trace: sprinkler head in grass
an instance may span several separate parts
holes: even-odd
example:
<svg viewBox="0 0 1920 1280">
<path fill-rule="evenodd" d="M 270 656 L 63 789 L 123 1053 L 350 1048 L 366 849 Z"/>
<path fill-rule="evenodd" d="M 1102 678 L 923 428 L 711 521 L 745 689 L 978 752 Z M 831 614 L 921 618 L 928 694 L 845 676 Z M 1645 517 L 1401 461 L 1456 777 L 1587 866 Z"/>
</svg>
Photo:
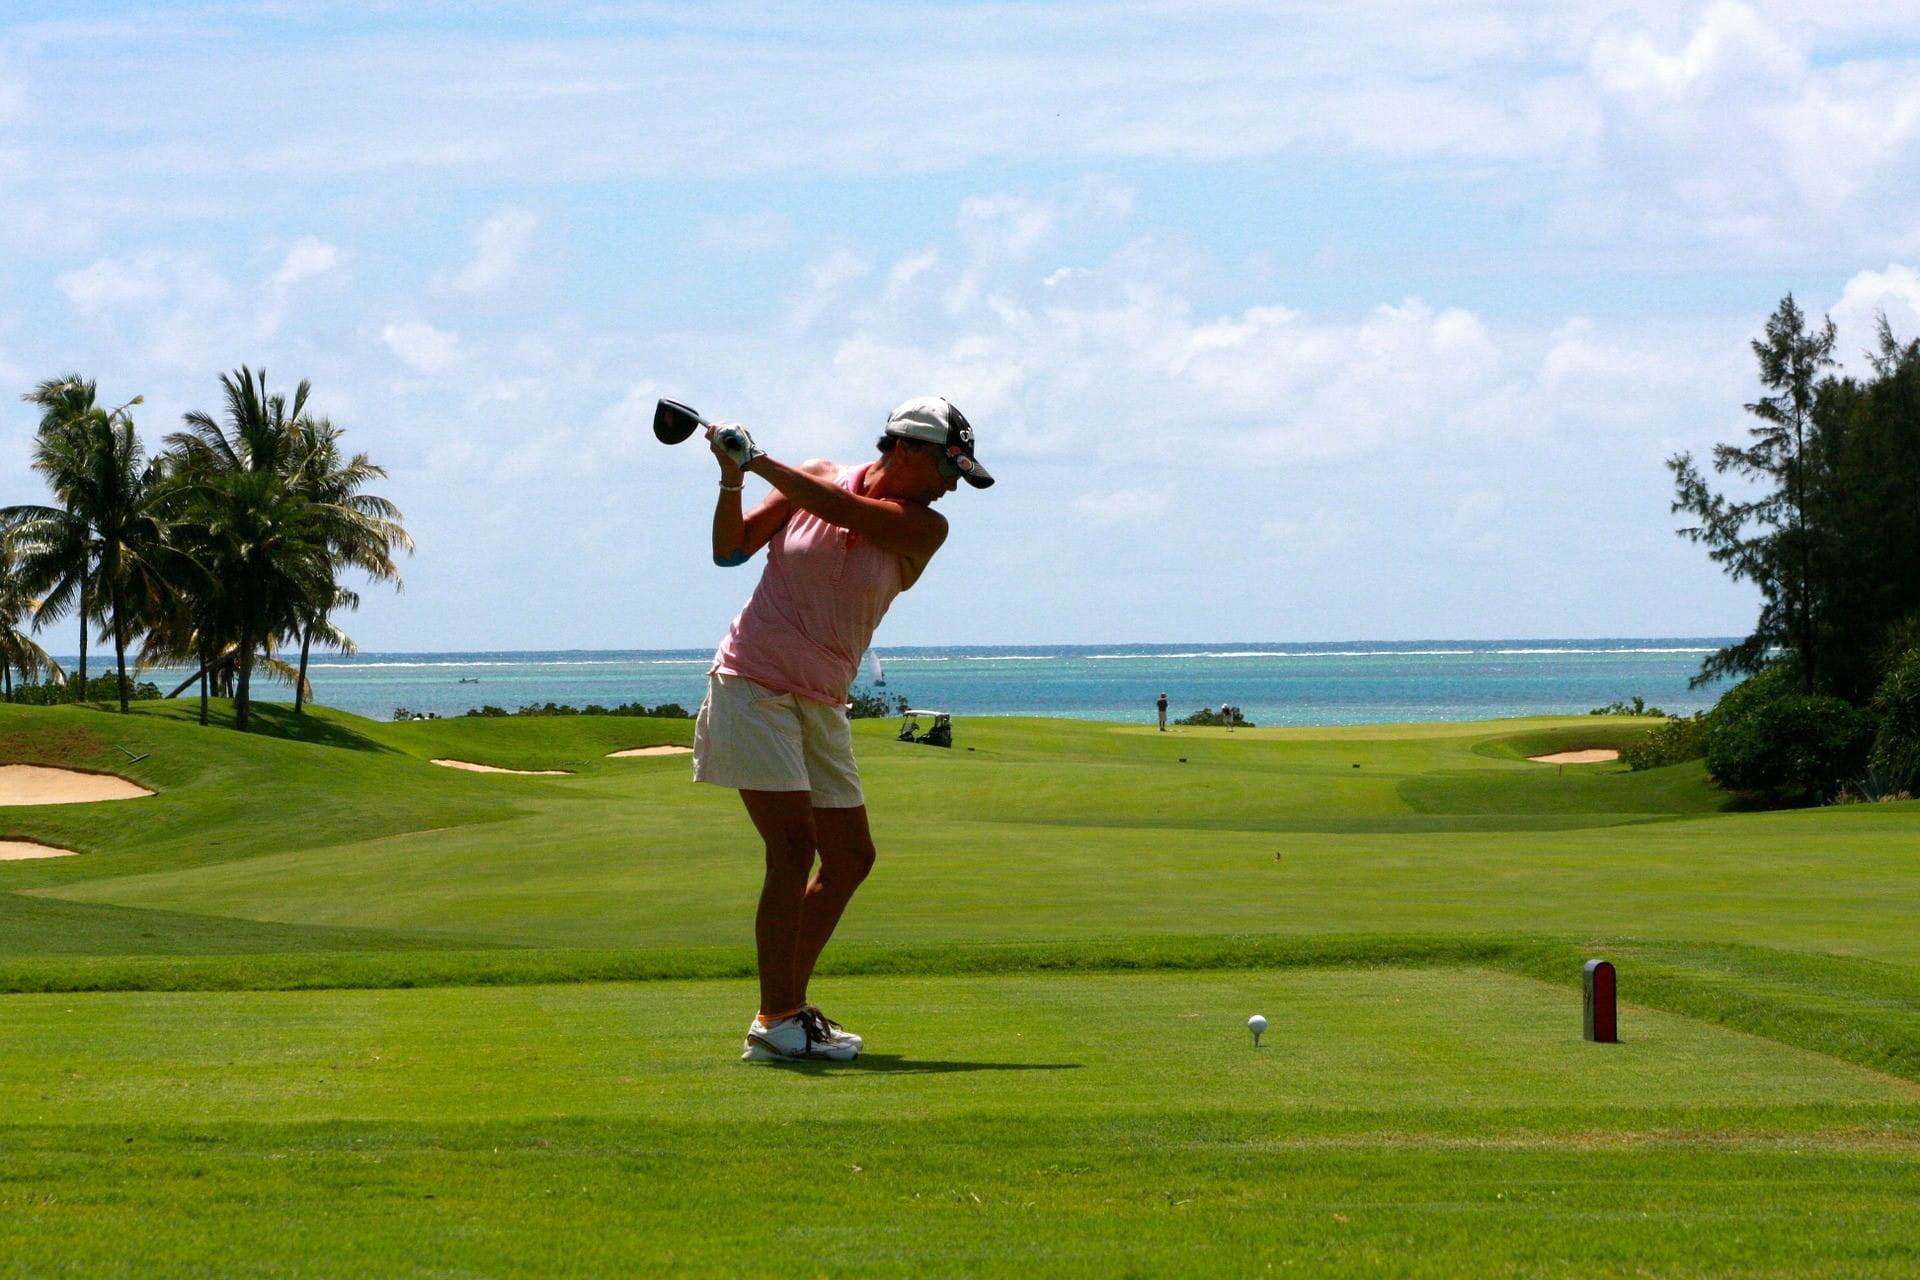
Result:
<svg viewBox="0 0 1920 1280">
<path fill-rule="evenodd" d="M 1255 1014 L 1248 1021 L 1248 1028 L 1253 1038 L 1254 1047 L 1260 1047 L 1260 1040 L 1268 1025 L 1267 1020 L 1264 1016 Z"/>
</svg>

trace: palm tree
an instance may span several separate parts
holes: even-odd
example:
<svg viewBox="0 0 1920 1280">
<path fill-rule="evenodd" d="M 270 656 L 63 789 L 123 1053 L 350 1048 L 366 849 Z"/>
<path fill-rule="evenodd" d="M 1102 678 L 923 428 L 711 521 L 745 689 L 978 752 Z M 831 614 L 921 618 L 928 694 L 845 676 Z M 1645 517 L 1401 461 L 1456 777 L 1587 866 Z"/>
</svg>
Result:
<svg viewBox="0 0 1920 1280">
<path fill-rule="evenodd" d="M 39 603 L 27 593 L 12 565 L 13 554 L 10 546 L 0 552 L 6 562 L 4 573 L 0 573 L 0 681 L 6 701 L 12 702 L 14 697 L 12 675 L 17 668 L 24 678 L 37 681 L 49 676 L 57 680 L 64 680 L 64 673 L 57 662 L 21 628 L 21 624 L 37 610 Z"/>
<path fill-rule="evenodd" d="M 43 409 L 34 445 L 32 466 L 44 475 L 59 506 L 21 504 L 0 510 L 0 517 L 18 551 L 17 569 L 26 590 L 43 595 L 34 615 L 36 629 L 72 610 L 80 620 L 77 700 L 86 697 L 87 641 L 96 608 L 92 595 L 92 574 L 97 552 L 88 510 L 92 435 L 90 425 L 109 417 L 95 405 L 96 384 L 75 373 L 64 378 L 44 381 L 21 398 Z"/>
<path fill-rule="evenodd" d="M 132 422 L 123 415 L 93 428 L 93 521 L 97 554 L 95 593 L 102 601 L 115 651 L 121 713 L 128 711 L 127 647 L 133 627 L 155 601 L 173 593 L 172 582 L 182 571 L 182 555 L 171 542 L 161 513 L 164 501 L 157 468 L 147 465 Z"/>
<path fill-rule="evenodd" d="M 327 419 L 298 419 L 305 446 L 293 471 L 293 487 L 315 508 L 335 581 L 321 595 L 303 603 L 298 621 L 301 648 L 295 705 L 296 714 L 302 710 L 307 690 L 307 674 L 311 645 L 316 640 L 343 653 L 356 651 L 352 640 L 331 623 L 330 616 L 336 609 L 357 609 L 360 596 L 338 584 L 337 575 L 342 568 L 358 569 L 374 580 L 392 582 L 398 590 L 402 583 L 392 555 L 396 548 L 411 552 L 415 544 L 400 522 L 401 512 L 388 500 L 359 491 L 371 480 L 385 478 L 385 470 L 372 464 L 364 452 L 343 463 L 339 440 L 341 432 Z"/>
<path fill-rule="evenodd" d="M 154 480 L 128 409 L 144 400 L 141 396 L 110 412 L 93 407 L 94 385 L 75 376 L 59 383 L 44 383 L 26 398 L 49 406 L 36 442 L 34 466 L 44 473 L 60 507 L 13 507 L 2 513 L 22 549 L 21 568 L 26 588 L 52 588 L 39 610 L 42 616 L 58 617 L 71 607 L 82 617 L 80 698 L 84 699 L 87 631 L 95 623 L 114 641 L 120 711 L 128 711 L 126 648 L 135 618 L 134 602 L 164 587 L 171 557 L 163 524 L 158 518 Z"/>
<path fill-rule="evenodd" d="M 168 470 L 178 480 L 173 499 L 197 530 L 198 551 L 210 594 L 195 622 L 204 666 L 231 645 L 236 726 L 245 732 L 250 719 L 251 679 L 259 652 L 296 630 L 315 600 L 332 600 L 333 582 L 325 516 L 293 481 L 304 452 L 303 412 L 310 386 L 301 381 L 290 406 L 284 396 L 267 395 L 265 375 L 243 366 L 235 375 L 221 375 L 226 405 L 221 423 L 199 411 L 185 415 L 186 430 L 167 437 L 174 454 Z"/>
</svg>

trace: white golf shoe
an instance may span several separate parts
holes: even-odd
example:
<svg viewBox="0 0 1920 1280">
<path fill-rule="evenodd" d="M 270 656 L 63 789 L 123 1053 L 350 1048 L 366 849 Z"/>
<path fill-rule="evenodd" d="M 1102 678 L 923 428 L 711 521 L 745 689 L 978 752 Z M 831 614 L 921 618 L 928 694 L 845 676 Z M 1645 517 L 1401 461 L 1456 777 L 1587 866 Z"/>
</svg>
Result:
<svg viewBox="0 0 1920 1280">
<path fill-rule="evenodd" d="M 849 1061 L 861 1051 L 858 1039 L 836 1034 L 823 1017 L 809 1007 L 796 1013 L 769 1023 L 756 1016 L 747 1033 L 742 1058 L 750 1062 Z"/>
<path fill-rule="evenodd" d="M 810 1012 L 825 1029 L 827 1038 L 850 1044 L 857 1053 L 864 1049 L 864 1041 L 862 1037 L 848 1030 L 825 1014 L 815 1006 L 809 1003 L 805 1008 L 804 1012 Z"/>
</svg>

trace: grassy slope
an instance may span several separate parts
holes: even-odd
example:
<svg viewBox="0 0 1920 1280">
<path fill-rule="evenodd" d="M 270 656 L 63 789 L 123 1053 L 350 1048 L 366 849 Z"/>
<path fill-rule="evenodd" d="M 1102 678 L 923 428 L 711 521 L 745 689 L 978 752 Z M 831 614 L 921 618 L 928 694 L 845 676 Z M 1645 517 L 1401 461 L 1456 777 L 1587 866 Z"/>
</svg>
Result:
<svg viewBox="0 0 1920 1280">
<path fill-rule="evenodd" d="M 1316 1274 L 1907 1275 L 1918 1262 L 1920 954 L 1910 906 L 1916 806 L 1727 815 L 1696 769 L 1542 768 L 1523 755 L 1617 742 L 1634 726 L 1598 721 L 1166 734 L 1043 721 L 964 721 L 955 753 L 890 743 L 880 724 L 859 726 L 884 863 L 827 964 L 826 987 L 876 1044 L 861 1068 L 742 1074 L 727 1051 L 748 998 L 743 933 L 754 877 L 748 832 L 730 796 L 685 784 L 685 760 L 606 761 L 607 750 L 687 739 L 690 723 L 568 719 L 377 724 L 331 713 L 267 716 L 274 738 L 203 731 L 174 712 L 131 717 L 0 709 L 4 757 L 111 770 L 161 788 L 154 800 L 6 813 L 7 833 L 87 849 L 85 858 L 0 865 L 0 988 L 122 987 L 120 994 L 1 995 L 0 1274 L 556 1274 L 655 1269 L 723 1274 L 774 1255 L 826 1274 L 1232 1272 L 1309 1267 Z M 1576 962 L 1597 946 L 1622 964 L 1628 1044 L 1605 1050 L 1577 1040 Z M 435 756 L 577 772 L 566 779 L 478 776 L 426 765 Z M 1255 1057 L 1236 1023 L 1257 1006 L 1275 1018 L 1274 1050 Z M 729 980 L 624 986 L 606 980 L 674 976 Z M 424 984 L 438 991 L 274 990 Z M 114 741 L 153 755 L 121 768 Z"/>
<path fill-rule="evenodd" d="M 884 864 L 843 928 L 848 943 L 1005 942 L 1163 934 L 1519 931 L 1726 940 L 1913 961 L 1920 942 L 1900 904 L 1911 872 L 1910 811 L 1889 807 L 1805 814 L 1723 814 L 1695 765 L 1634 775 L 1615 766 L 1547 767 L 1484 753 L 1514 735 L 1592 735 L 1586 721 L 1352 731 L 1152 734 L 1032 720 L 963 724 L 961 750 L 949 753 L 887 741 L 884 724 L 860 726 Z M 71 899 L 410 936 L 453 946 L 685 947 L 735 944 L 757 874 L 750 833 L 730 795 L 687 785 L 685 759 L 607 761 L 604 751 L 687 731 L 685 723 L 569 719 L 380 725 L 334 717 L 366 750 L 283 743 L 274 803 L 234 820 L 229 798 L 203 821 L 245 830 L 221 849 L 131 846 L 96 857 L 0 868 L 0 887 L 43 887 Z M 379 806 L 358 802 L 351 826 L 289 825 L 280 798 L 304 787 L 379 794 Z M 421 763 L 436 755 L 579 770 L 565 779 L 467 775 Z M 231 737 L 170 724 L 196 751 L 231 750 Z M 230 789 L 255 762 L 205 764 Z M 173 794 L 124 806 L 168 804 L 190 817 L 199 797 Z M 346 757 L 377 782 L 341 771 Z"/>
</svg>

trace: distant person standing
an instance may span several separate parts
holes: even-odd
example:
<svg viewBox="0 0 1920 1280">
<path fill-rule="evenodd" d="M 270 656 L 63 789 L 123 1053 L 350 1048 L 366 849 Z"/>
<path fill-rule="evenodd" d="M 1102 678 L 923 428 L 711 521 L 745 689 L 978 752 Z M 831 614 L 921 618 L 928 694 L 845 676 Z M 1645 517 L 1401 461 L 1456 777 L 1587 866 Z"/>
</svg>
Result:
<svg viewBox="0 0 1920 1280">
<path fill-rule="evenodd" d="M 854 467 L 816 459 L 794 467 L 767 456 L 740 427 L 706 428 L 721 476 L 711 535 L 714 560 L 723 567 L 744 564 L 764 546 L 769 558 L 754 591 L 717 650 L 695 728 L 694 779 L 737 790 L 765 847 L 765 874 L 754 921 L 760 1000 L 741 1055 L 748 1061 L 848 1060 L 862 1051 L 863 1040 L 832 1021 L 808 1000 L 808 984 L 818 957 L 876 858 L 845 709 L 847 693 L 879 622 L 898 593 L 912 586 L 947 536 L 947 521 L 930 507 L 963 480 L 980 489 L 994 480 L 974 458 L 974 432 L 960 412 L 944 399 L 923 396 L 900 405 L 887 420 L 876 460 Z M 741 490 L 748 471 L 768 482 L 773 490 L 743 514 Z"/>
<path fill-rule="evenodd" d="M 1234 726 L 1234 708 L 1230 705 L 1223 702 L 1220 713 L 1222 722 L 1230 733 Z"/>
<path fill-rule="evenodd" d="M 1159 695 L 1156 705 L 1159 731 L 1166 732 L 1167 724 L 1167 716 L 1169 704 L 1167 694 L 1163 692 Z"/>
</svg>

